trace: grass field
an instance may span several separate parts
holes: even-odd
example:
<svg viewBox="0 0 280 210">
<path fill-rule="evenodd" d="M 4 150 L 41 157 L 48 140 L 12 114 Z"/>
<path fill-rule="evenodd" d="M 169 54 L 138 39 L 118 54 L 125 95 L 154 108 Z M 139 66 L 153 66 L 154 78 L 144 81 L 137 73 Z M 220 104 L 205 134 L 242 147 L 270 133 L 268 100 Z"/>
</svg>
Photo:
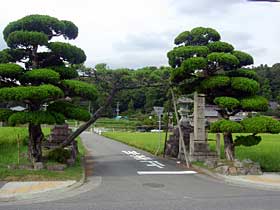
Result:
<svg viewBox="0 0 280 210">
<path fill-rule="evenodd" d="M 24 144 L 24 140 L 28 135 L 27 128 L 19 127 L 1 127 L 0 130 L 0 180 L 25 180 L 23 181 L 32 180 L 79 180 L 82 176 L 83 168 L 80 161 L 81 157 L 85 152 L 85 149 L 81 143 L 80 140 L 78 141 L 80 154 L 79 159 L 76 164 L 72 167 L 68 167 L 65 171 L 59 172 L 44 170 L 37 171 L 16 169 L 8 169 L 7 165 L 16 165 L 18 161 L 18 154 L 17 139 L 19 136 L 20 144 L 20 164 L 30 164 L 26 156 L 28 147 Z M 50 130 L 49 128 L 44 128 L 43 131 L 45 135 L 49 134 Z M 53 162 L 49 162 L 46 164 L 53 164 Z"/>
<path fill-rule="evenodd" d="M 243 147 L 245 146 L 236 147 L 236 158 L 242 160 L 248 158 L 252 160 L 260 163 L 263 170 L 273 172 L 280 171 L 280 134 L 261 134 L 262 140 L 258 145 L 250 147 Z M 123 132 L 106 132 L 102 134 L 107 137 L 111 138 L 138 148 L 145 150 L 154 154 L 157 148 L 158 144 L 158 133 L 141 133 L 133 132 L 135 133 Z M 211 150 L 215 150 L 215 141 L 213 141 L 215 138 L 215 134 L 209 134 L 208 139 L 209 137 L 209 142 Z M 165 136 L 162 132 L 161 153 L 163 153 L 164 141 Z M 222 157 L 224 157 L 223 154 L 223 144 L 221 150 Z"/>
<path fill-rule="evenodd" d="M 144 150 L 154 154 L 157 151 L 159 143 L 159 133 L 141 132 L 104 132 L 102 135 L 119 141 L 127 144 Z M 160 147 L 159 154 L 163 154 L 164 142 L 165 137 L 165 133 L 161 133 L 161 142 Z"/>
<path fill-rule="evenodd" d="M 125 131 L 135 131 L 137 125 L 142 123 L 139 122 L 141 121 L 133 120 L 121 119 L 105 118 L 100 118 L 90 127 L 100 127 L 105 128 L 110 130 Z M 84 122 L 80 122 L 72 120 L 68 120 L 67 122 L 71 127 L 75 127 L 82 124 Z"/>
</svg>

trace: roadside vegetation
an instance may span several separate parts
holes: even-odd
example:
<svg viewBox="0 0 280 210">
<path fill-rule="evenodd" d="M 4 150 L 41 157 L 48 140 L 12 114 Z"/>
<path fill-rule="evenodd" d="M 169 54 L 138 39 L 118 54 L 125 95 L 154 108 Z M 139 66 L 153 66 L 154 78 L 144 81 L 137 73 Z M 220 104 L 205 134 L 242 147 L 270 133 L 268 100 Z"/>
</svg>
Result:
<svg viewBox="0 0 280 210">
<path fill-rule="evenodd" d="M 27 152 L 28 148 L 27 144 L 28 140 L 28 133 L 27 128 L 21 127 L 1 127 L 0 130 L 0 180 L 15 181 L 23 181 L 50 180 L 80 180 L 83 173 L 83 169 L 81 161 L 82 156 L 85 154 L 85 149 L 79 138 L 78 143 L 80 153 L 76 162 L 74 166 L 68 167 L 63 171 L 50 171 L 45 169 L 36 171 L 34 170 L 21 169 L 17 168 L 14 169 L 10 168 L 9 170 L 8 166 L 14 166 L 18 167 L 18 140 L 19 138 L 20 158 L 19 166 L 26 166 L 31 164 L 28 158 Z M 60 164 L 57 162 L 48 160 L 46 156 L 47 152 L 43 149 L 43 157 L 46 165 Z M 50 132 L 50 128 L 43 128 L 44 135 L 48 135 Z"/>
<path fill-rule="evenodd" d="M 259 162 L 261 166 L 263 171 L 268 172 L 280 172 L 280 140 L 280 134 L 260 134 L 262 141 L 257 145 L 250 147 L 240 146 L 236 148 L 236 158 L 241 160 L 246 159 L 250 159 L 256 162 Z M 101 135 L 103 135 L 110 138 L 124 143 L 144 150 L 154 154 L 157 148 L 158 144 L 158 133 L 141 133 L 133 132 L 135 133 L 123 132 L 106 132 Z M 209 134 L 208 136 L 211 149 L 215 151 L 215 134 Z M 162 132 L 162 138 L 160 154 L 163 154 L 164 142 L 164 135 Z M 221 148 L 221 158 L 224 158 L 224 149 L 222 143 Z M 233 137 L 240 135 L 236 133 L 237 134 L 233 134 Z M 220 141 L 223 142 L 222 136 Z"/>
</svg>

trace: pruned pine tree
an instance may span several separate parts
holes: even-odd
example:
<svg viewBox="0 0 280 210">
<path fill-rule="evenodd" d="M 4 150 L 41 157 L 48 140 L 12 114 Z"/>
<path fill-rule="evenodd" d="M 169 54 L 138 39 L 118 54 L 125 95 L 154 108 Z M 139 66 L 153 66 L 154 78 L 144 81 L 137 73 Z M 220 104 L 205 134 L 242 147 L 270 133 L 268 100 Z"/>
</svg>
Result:
<svg viewBox="0 0 280 210">
<path fill-rule="evenodd" d="M 13 112 L 6 109 L 0 110 L 0 120 L 7 120 L 11 125 L 20 124 L 28 124 L 29 136 L 29 156 L 31 160 L 37 162 L 42 160 L 42 156 L 41 143 L 44 137 L 40 124 L 61 124 L 65 122 L 65 119 L 73 119 L 85 121 L 90 119 L 90 113 L 86 110 L 70 102 L 72 97 L 79 97 L 91 100 L 97 99 L 97 91 L 95 86 L 75 79 L 79 76 L 75 69 L 71 67 L 74 64 L 78 64 L 82 63 L 86 60 L 86 56 L 83 50 L 71 44 L 62 42 L 53 41 L 53 37 L 62 37 L 67 40 L 75 39 L 78 35 L 78 27 L 73 23 L 66 20 L 59 20 L 56 18 L 44 15 L 30 15 L 8 24 L 3 32 L 4 38 L 9 48 L 0 52 L 0 102 L 15 101 L 26 104 L 27 110 L 22 112 Z M 24 65 L 18 65 L 19 62 Z"/>
<path fill-rule="evenodd" d="M 171 75 L 173 85 L 179 87 L 182 94 L 197 92 L 206 94 L 206 101 L 210 104 L 214 104 L 218 106 L 217 110 L 222 120 L 213 125 L 215 132 L 223 132 L 225 152 L 225 155 L 228 160 L 234 160 L 234 147 L 242 144 L 250 146 L 259 143 L 259 137 L 255 135 L 260 132 L 279 132 L 279 123 L 271 119 L 263 118 L 255 120 L 254 118 L 244 120 L 241 124 L 237 122 L 230 121 L 229 118 L 241 111 L 265 111 L 268 106 L 268 101 L 263 97 L 256 95 L 260 87 L 255 71 L 245 67 L 253 64 L 253 57 L 244 52 L 235 50 L 231 44 L 221 41 L 221 36 L 216 30 L 209 28 L 198 27 L 188 31 L 182 32 L 176 37 L 174 42 L 176 47 L 167 54 L 170 66 L 174 68 Z M 243 136 L 234 140 L 232 136 L 233 132 L 248 132 L 252 133 L 251 135 Z"/>
</svg>

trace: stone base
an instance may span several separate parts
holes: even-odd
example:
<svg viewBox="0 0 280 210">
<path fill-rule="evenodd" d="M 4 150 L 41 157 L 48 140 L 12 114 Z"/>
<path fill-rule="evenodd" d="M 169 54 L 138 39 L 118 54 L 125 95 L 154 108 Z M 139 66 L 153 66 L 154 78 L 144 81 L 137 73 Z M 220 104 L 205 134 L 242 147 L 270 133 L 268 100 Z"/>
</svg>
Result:
<svg viewBox="0 0 280 210">
<path fill-rule="evenodd" d="M 209 147 L 207 142 L 203 141 L 191 141 L 190 144 L 190 161 L 194 162 L 195 161 L 200 161 L 213 160 L 217 160 L 218 158 L 218 156 L 216 152 L 210 151 Z"/>
<path fill-rule="evenodd" d="M 218 160 L 218 157 L 216 152 L 213 152 L 209 151 L 207 152 L 197 152 L 189 155 L 189 158 L 191 162 L 200 161 L 205 162 L 203 161 L 210 160 Z"/>
</svg>

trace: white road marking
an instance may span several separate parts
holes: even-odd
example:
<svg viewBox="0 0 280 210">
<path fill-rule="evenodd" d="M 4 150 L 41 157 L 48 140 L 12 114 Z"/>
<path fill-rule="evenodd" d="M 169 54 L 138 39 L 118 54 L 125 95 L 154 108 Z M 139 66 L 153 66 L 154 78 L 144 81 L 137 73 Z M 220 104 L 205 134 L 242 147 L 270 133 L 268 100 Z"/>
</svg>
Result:
<svg viewBox="0 0 280 210">
<path fill-rule="evenodd" d="M 146 163 L 146 166 L 151 167 L 156 167 L 161 169 L 164 168 L 165 165 L 161 163 L 158 161 L 153 160 L 151 157 L 148 157 L 139 153 L 136 151 L 122 151 L 122 152 L 138 161 L 144 163 Z"/>
<path fill-rule="evenodd" d="M 192 171 L 137 171 L 138 175 L 182 175 L 191 174 L 195 174 L 198 172 Z"/>
<path fill-rule="evenodd" d="M 161 162 L 155 161 L 141 161 L 139 162 L 149 163 L 145 166 L 153 167 L 162 168 L 164 168 L 165 165 L 160 163 Z"/>
</svg>

